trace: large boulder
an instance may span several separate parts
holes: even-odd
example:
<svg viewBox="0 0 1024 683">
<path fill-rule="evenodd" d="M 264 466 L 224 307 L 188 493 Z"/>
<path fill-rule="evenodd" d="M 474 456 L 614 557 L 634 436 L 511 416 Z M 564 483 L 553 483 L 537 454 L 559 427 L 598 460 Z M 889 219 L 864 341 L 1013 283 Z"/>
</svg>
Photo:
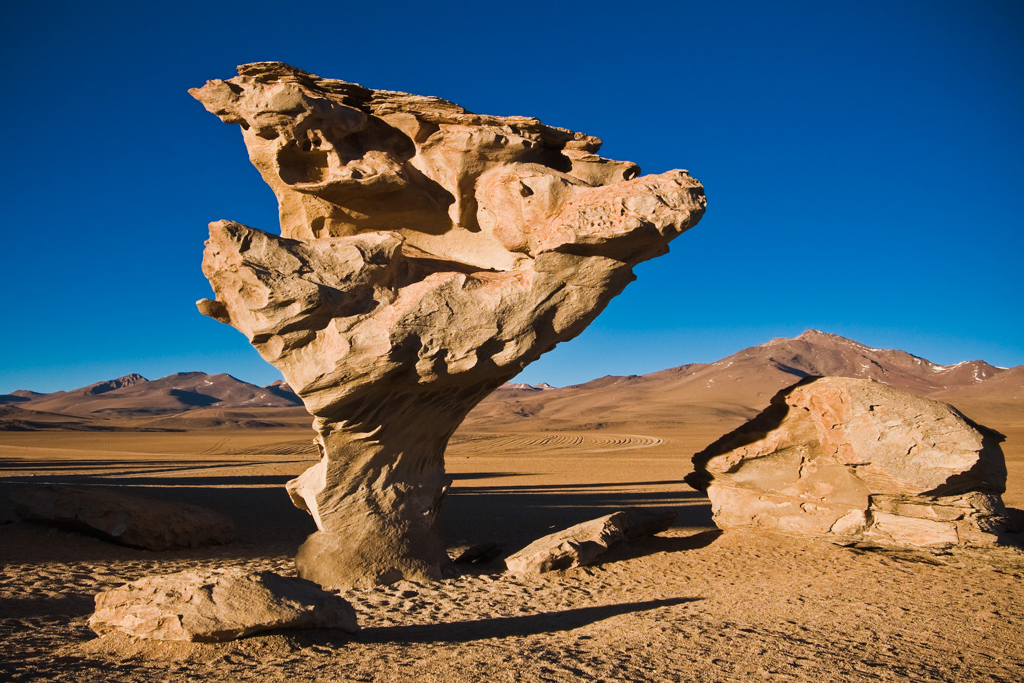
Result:
<svg viewBox="0 0 1024 683">
<path fill-rule="evenodd" d="M 125 546 L 160 551 L 226 544 L 234 540 L 234 523 L 225 516 L 203 507 L 132 494 L 109 487 L 82 488 L 51 484 L 21 488 L 11 496 L 15 514 L 25 521 L 56 526 L 91 535 Z"/>
<path fill-rule="evenodd" d="M 306 580 L 281 576 L 268 571 L 254 573 L 240 569 L 184 571 L 167 575 L 146 577 L 95 596 L 95 611 L 89 620 L 89 626 L 100 636 L 112 631 L 120 631 L 139 638 L 204 642 L 222 642 L 273 629 L 338 629 L 351 633 L 358 631 L 355 612 L 347 601 Z"/>
<path fill-rule="evenodd" d="M 694 487 L 708 492 L 718 527 L 757 527 L 793 534 L 823 537 L 839 543 L 862 543 L 889 546 L 961 546 L 997 543 L 1006 518 L 1000 495 L 1005 489 L 1006 470 L 997 432 L 975 424 L 949 405 L 904 392 L 872 380 L 831 377 L 808 378 L 778 393 L 763 413 L 693 456 L 695 470 L 685 479 Z"/>
<path fill-rule="evenodd" d="M 320 568 L 344 584 L 360 585 L 394 577 L 421 580 L 440 577 L 445 556 L 437 520 L 448 484 L 442 456 L 451 435 L 474 405 L 556 344 L 577 336 L 632 279 L 636 264 L 667 252 L 668 242 L 697 223 L 706 208 L 703 187 L 683 170 L 642 177 L 636 164 L 599 157 L 600 139 L 543 124 L 535 118 L 477 115 L 442 99 L 374 89 L 312 75 L 279 62 L 242 65 L 236 78 L 212 81 L 190 93 L 223 122 L 240 125 L 249 157 L 280 201 L 280 236 L 226 220 L 211 224 L 202 267 L 217 297 L 197 302 L 201 312 L 241 330 L 264 358 L 276 366 L 312 414 L 322 460 L 287 486 L 293 502 L 312 515 L 322 535 L 309 539 Z"/>
</svg>

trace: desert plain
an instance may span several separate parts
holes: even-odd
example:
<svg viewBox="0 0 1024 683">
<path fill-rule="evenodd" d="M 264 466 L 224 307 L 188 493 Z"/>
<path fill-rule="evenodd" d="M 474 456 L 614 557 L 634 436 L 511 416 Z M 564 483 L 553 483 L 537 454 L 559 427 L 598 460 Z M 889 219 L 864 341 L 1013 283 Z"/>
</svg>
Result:
<svg viewBox="0 0 1024 683">
<path fill-rule="evenodd" d="M 355 636 L 333 631 L 280 631 L 218 644 L 141 640 L 114 634 L 99 638 L 86 625 L 96 593 L 145 576 L 193 568 L 242 566 L 293 575 L 295 550 L 316 528 L 310 516 L 292 505 L 282 485 L 317 460 L 307 413 L 299 406 L 223 407 L 198 401 L 175 407 L 138 392 L 120 403 L 74 402 L 70 393 L 26 427 L 31 401 L 15 403 L 4 419 L 20 425 L 1 432 L 0 625 L 4 646 L 0 677 L 11 680 L 124 681 L 150 680 L 529 681 L 814 680 L 1017 681 L 1024 677 L 1024 556 L 1014 545 L 984 550 L 909 551 L 851 548 L 752 530 L 716 530 L 707 498 L 683 482 L 693 454 L 759 412 L 774 393 L 805 374 L 841 374 L 878 379 L 952 403 L 973 420 L 1002 432 L 1008 472 L 1006 506 L 1024 509 L 1024 393 L 1021 368 L 995 369 L 983 363 L 938 366 L 901 352 L 875 349 L 811 330 L 798 338 L 773 340 L 711 364 L 695 364 L 640 377 L 611 377 L 560 390 L 507 384 L 478 406 L 451 440 L 445 466 L 454 482 L 443 511 L 443 536 L 451 558 L 472 544 L 494 541 L 511 550 L 547 533 L 627 507 L 673 510 L 679 515 L 669 532 L 614 548 L 593 565 L 528 576 L 510 575 L 502 565 L 453 565 L 443 580 L 345 591 L 363 629 Z M 41 481 L 118 487 L 160 498 L 203 505 L 231 517 L 238 529 L 235 543 L 197 550 L 157 552 L 122 547 L 75 533 L 16 520 L 7 497 L 16 487 Z"/>
</svg>

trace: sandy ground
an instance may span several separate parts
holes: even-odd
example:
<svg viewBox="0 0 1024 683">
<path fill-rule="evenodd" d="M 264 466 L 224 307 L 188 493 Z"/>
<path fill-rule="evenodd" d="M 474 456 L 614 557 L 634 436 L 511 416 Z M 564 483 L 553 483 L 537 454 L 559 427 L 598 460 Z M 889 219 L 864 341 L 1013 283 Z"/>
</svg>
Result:
<svg viewBox="0 0 1024 683">
<path fill-rule="evenodd" d="M 331 631 L 273 633 L 224 644 L 160 643 L 113 636 L 98 639 L 86 626 L 95 592 L 138 578 L 202 565 L 243 566 L 294 575 L 291 554 L 314 527 L 309 516 L 292 507 L 281 485 L 314 461 L 308 429 L 280 429 L 166 433 L 0 433 L 0 501 L 20 482 L 47 481 L 122 485 L 147 494 L 206 505 L 235 519 L 239 540 L 228 546 L 198 551 L 159 553 L 128 549 L 58 530 L 16 522 L 0 525 L 0 637 L 4 641 L 0 678 L 13 680 L 124 681 L 174 680 L 531 681 L 811 680 L 1024 681 L 1024 556 L 1016 549 L 944 554 L 850 550 L 819 542 L 746 532 L 721 533 L 713 528 L 708 500 L 682 483 L 692 454 L 727 430 L 711 425 L 686 431 L 458 433 L 446 459 L 456 485 L 446 505 L 444 531 L 451 555 L 472 543 L 494 539 L 511 545 L 630 505 L 679 511 L 677 526 L 665 534 L 615 549 L 599 565 L 519 578 L 491 569 L 469 569 L 433 585 L 400 584 L 344 594 L 356 606 L 363 631 L 354 637 Z M 1006 446 L 1010 477 L 1007 504 L 1024 508 L 1024 456 L 1015 431 Z"/>
</svg>

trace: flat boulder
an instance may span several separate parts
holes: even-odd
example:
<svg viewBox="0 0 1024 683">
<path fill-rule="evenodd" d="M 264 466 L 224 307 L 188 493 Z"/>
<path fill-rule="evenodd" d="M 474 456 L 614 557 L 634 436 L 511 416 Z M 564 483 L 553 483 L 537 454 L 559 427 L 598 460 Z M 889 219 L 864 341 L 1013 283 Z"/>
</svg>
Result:
<svg viewBox="0 0 1024 683">
<path fill-rule="evenodd" d="M 561 531 L 540 538 L 521 550 L 509 556 L 505 561 L 508 571 L 519 574 L 538 573 L 590 564 L 609 549 L 627 539 L 628 523 L 625 512 L 616 513 L 582 523 Z"/>
<path fill-rule="evenodd" d="M 146 577 L 95 596 L 95 611 L 88 623 L 91 629 L 101 636 L 117 630 L 138 638 L 201 642 L 222 642 L 273 629 L 337 629 L 352 633 L 359 630 L 354 609 L 346 600 L 302 579 L 286 577 L 268 571 L 252 572 L 241 569 L 212 569 Z"/>
<path fill-rule="evenodd" d="M 234 539 L 234 524 L 229 518 L 206 508 L 183 503 L 169 502 L 105 487 L 82 488 L 46 484 L 20 489 L 11 496 L 15 514 L 24 521 L 56 526 L 88 534 L 125 546 L 159 551 L 227 544 Z"/>
<path fill-rule="evenodd" d="M 761 414 L 692 457 L 695 468 L 685 481 L 709 494 L 716 524 L 721 528 L 756 527 L 797 535 L 822 537 L 837 543 L 908 547 L 984 546 L 998 542 L 1007 521 L 1000 495 L 1005 489 L 1006 469 L 998 432 L 976 424 L 947 404 L 911 394 L 872 380 L 835 377 L 811 378 L 780 391 Z"/>
</svg>

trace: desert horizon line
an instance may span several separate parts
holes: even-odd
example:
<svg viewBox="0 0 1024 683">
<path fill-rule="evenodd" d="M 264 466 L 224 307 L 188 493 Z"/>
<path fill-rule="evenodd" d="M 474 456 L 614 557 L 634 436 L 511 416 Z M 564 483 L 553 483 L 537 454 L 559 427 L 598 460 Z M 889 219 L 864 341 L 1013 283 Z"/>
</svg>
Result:
<svg viewBox="0 0 1024 683">
<path fill-rule="evenodd" d="M 517 382 L 515 377 L 505 385 L 520 384 L 536 387 L 544 386 L 553 389 L 561 389 L 579 386 L 598 380 L 613 377 L 638 377 L 692 365 L 711 365 L 746 349 L 765 346 L 779 340 L 796 341 L 815 334 L 848 342 L 871 351 L 892 351 L 905 353 L 940 368 L 953 368 L 969 363 L 983 363 L 999 370 L 1006 370 L 1023 365 L 1002 366 L 993 364 L 982 358 L 971 358 L 948 364 L 936 363 L 924 357 L 903 349 L 883 347 L 872 347 L 846 336 L 813 328 L 808 328 L 798 335 L 791 337 L 773 337 L 758 344 L 743 347 L 725 355 L 714 361 L 700 361 L 686 362 L 652 371 L 638 374 L 633 373 L 623 374 L 611 373 L 592 377 L 583 381 L 556 385 L 543 380 L 538 382 Z M 208 372 L 204 370 L 186 370 L 169 373 L 150 379 L 137 372 L 131 372 L 115 377 L 109 377 L 86 384 L 65 389 L 56 389 L 52 391 L 38 391 L 34 389 L 21 387 L 7 391 L 0 391 L 0 397 L 16 395 L 19 391 L 37 394 L 49 394 L 76 391 L 109 382 L 115 382 L 131 378 L 138 378 L 145 382 L 154 382 L 172 377 L 196 374 L 215 377 L 223 375 L 236 381 L 259 388 L 266 388 L 283 385 L 291 388 L 283 377 L 265 384 L 242 378 L 228 372 Z"/>
</svg>

